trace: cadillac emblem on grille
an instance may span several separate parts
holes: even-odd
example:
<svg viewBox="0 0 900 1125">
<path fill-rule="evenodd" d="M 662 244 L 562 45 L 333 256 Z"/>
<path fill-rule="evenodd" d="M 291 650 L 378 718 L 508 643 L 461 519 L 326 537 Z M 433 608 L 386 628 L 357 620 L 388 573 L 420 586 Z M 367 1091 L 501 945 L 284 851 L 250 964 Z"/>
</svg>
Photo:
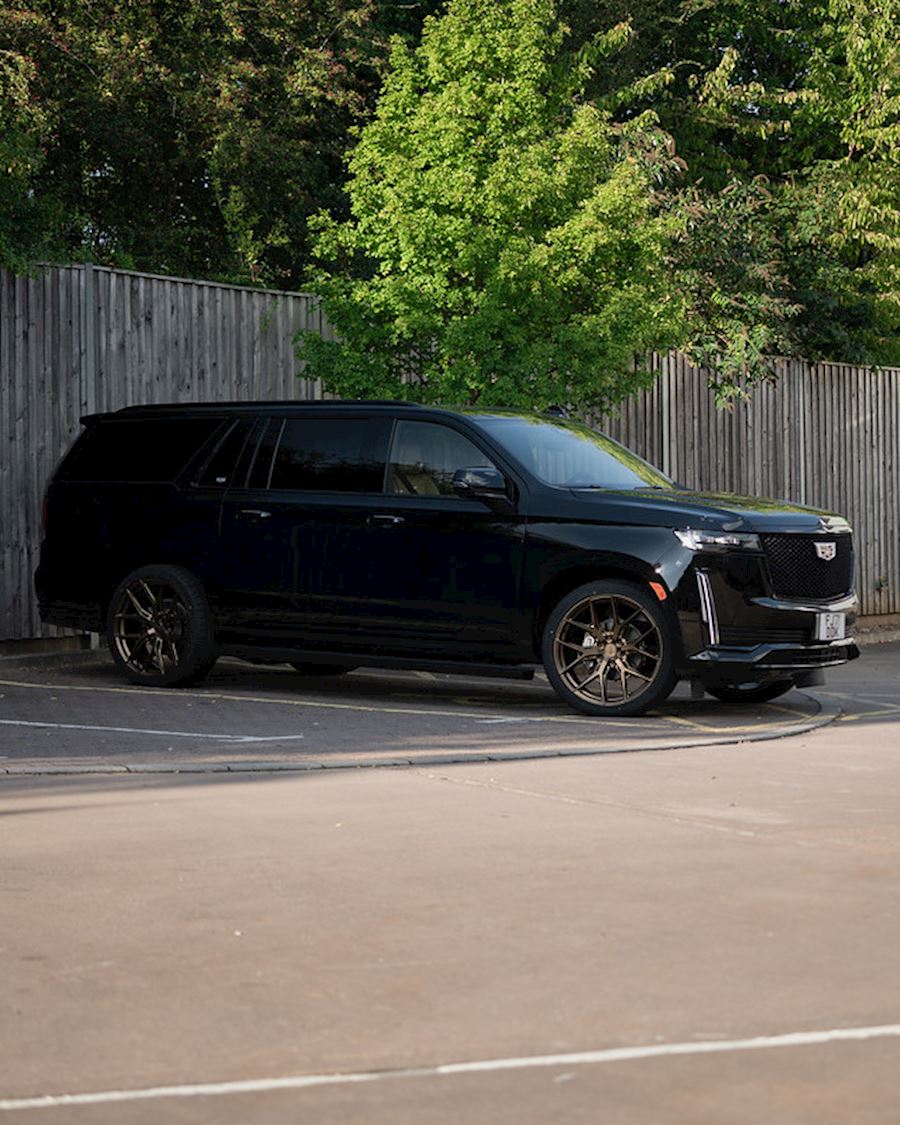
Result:
<svg viewBox="0 0 900 1125">
<path fill-rule="evenodd" d="M 815 547 L 816 553 L 819 558 L 825 561 L 832 561 L 836 556 L 836 542 L 816 542 Z"/>
</svg>

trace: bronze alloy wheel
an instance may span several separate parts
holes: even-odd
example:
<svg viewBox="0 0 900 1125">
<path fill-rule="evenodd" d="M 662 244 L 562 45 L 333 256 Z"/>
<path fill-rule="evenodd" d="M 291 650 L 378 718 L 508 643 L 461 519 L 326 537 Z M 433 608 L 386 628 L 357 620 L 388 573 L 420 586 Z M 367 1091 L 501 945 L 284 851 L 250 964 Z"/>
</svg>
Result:
<svg viewBox="0 0 900 1125">
<path fill-rule="evenodd" d="M 123 662 L 139 674 L 157 674 L 165 676 L 178 667 L 184 651 L 189 610 L 175 589 L 166 583 L 139 578 L 124 587 L 121 591 L 114 614 L 114 635 L 116 648 Z"/>
<path fill-rule="evenodd" d="M 577 709 L 592 715 L 629 715 L 642 713 L 666 697 L 674 684 L 671 632 L 664 614 L 642 588 L 623 582 L 604 581 L 579 588 L 560 602 L 548 621 L 545 631 L 544 660 L 548 678 L 560 696 Z"/>
<path fill-rule="evenodd" d="M 201 585 L 191 573 L 179 567 L 160 565 L 140 568 L 124 579 L 113 594 L 108 615 L 108 642 L 114 662 L 135 682 L 165 686 L 196 681 L 209 670 L 215 658 L 212 646 L 212 623 L 208 605 Z"/>
</svg>

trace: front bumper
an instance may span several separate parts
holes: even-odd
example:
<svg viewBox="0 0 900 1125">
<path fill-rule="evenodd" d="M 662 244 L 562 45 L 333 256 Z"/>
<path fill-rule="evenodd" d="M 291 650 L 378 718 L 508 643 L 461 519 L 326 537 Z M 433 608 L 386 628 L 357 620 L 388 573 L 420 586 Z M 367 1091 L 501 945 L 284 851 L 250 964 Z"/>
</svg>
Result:
<svg viewBox="0 0 900 1125">
<path fill-rule="evenodd" d="M 800 647 L 780 644 L 758 645 L 751 649 L 722 646 L 710 647 L 689 659 L 693 675 L 701 679 L 731 679 L 736 677 L 741 681 L 773 679 L 779 674 L 819 670 L 840 665 L 859 657 L 859 649 L 851 638 L 839 641 Z"/>
<path fill-rule="evenodd" d="M 699 558 L 689 574 L 697 595 L 680 615 L 684 645 L 684 676 L 710 682 L 763 682 L 789 675 L 797 680 L 857 658 L 860 653 L 850 634 L 858 612 L 858 600 L 853 593 L 824 602 L 771 596 L 760 584 L 747 581 L 747 566 L 737 572 L 729 566 L 730 559 L 705 564 Z M 816 624 L 820 614 L 843 614 L 847 632 L 843 638 L 827 641 L 816 639 Z"/>
</svg>

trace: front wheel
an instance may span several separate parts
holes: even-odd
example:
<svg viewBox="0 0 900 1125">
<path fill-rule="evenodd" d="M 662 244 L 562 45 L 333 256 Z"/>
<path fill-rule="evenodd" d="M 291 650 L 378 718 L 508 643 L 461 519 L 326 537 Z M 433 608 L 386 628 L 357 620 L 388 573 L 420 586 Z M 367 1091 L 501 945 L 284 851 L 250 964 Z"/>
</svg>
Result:
<svg viewBox="0 0 900 1125">
<path fill-rule="evenodd" d="M 548 679 L 559 696 L 574 709 L 593 716 L 626 716 L 642 714 L 668 697 L 675 683 L 673 630 L 660 603 L 639 585 L 622 581 L 606 580 L 585 584 L 566 595 L 552 611 L 543 630 L 542 657 Z"/>
<path fill-rule="evenodd" d="M 711 695 L 722 702 L 739 704 L 748 703 L 760 703 L 770 701 L 783 695 L 794 687 L 794 682 L 790 679 L 780 679 L 761 684 L 755 682 L 724 684 L 713 684 L 705 685 L 705 690 Z"/>
<path fill-rule="evenodd" d="M 107 618 L 107 639 L 112 658 L 118 667 L 132 682 L 149 686 L 167 686 L 186 685 L 202 678 L 215 662 L 212 615 L 202 586 L 196 577 L 186 569 L 166 564 L 143 566 L 129 574 L 116 588 L 110 603 Z"/>
</svg>

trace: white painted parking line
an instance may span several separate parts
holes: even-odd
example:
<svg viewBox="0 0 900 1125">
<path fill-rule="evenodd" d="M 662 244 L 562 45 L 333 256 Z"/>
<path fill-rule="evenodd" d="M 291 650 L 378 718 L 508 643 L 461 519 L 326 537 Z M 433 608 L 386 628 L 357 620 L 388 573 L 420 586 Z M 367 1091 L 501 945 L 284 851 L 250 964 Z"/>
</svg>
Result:
<svg viewBox="0 0 900 1125">
<path fill-rule="evenodd" d="M 536 720 L 530 717 L 510 717 L 504 718 L 479 719 L 475 721 L 482 725 L 502 724 L 517 723 L 524 723 L 541 720 Z"/>
<path fill-rule="evenodd" d="M 250 702 L 271 705 L 429 717 L 445 717 L 459 719 L 474 719 L 481 723 L 490 722 L 527 721 L 537 723 L 557 723 L 587 726 L 597 723 L 605 725 L 614 723 L 630 728 L 638 722 L 647 721 L 685 726 L 713 735 L 729 735 L 738 733 L 785 729 L 785 722 L 779 721 L 723 727 L 653 711 L 634 719 L 614 719 L 554 713 L 544 715 L 512 716 L 493 715 L 487 710 L 479 711 L 363 704 L 318 699 L 257 696 L 210 691 L 179 689 L 176 695 L 168 689 L 99 685 L 50 685 L 34 682 L 0 679 L 0 687 L 31 689 L 56 692 L 73 691 L 166 696 L 170 700 L 195 698 L 240 703 Z M 812 716 L 808 713 L 798 711 L 796 726 L 804 725 Z"/>
<path fill-rule="evenodd" d="M 427 1078 L 563 1066 L 596 1065 L 669 1057 L 812 1046 L 836 1043 L 900 1037 L 900 1024 L 892 1024 L 783 1034 L 731 1040 L 707 1040 L 625 1047 L 559 1054 L 490 1059 L 402 1069 L 292 1076 L 224 1082 L 188 1084 L 74 1094 L 56 1094 L 0 1099 L 0 1110 L 19 1110 L 157 1099 L 256 1093 L 403 1079 Z"/>
<path fill-rule="evenodd" d="M 480 719 L 491 712 L 484 710 L 479 712 L 432 708 L 361 704 L 327 700 L 246 695 L 212 691 L 178 689 L 177 693 L 167 689 L 101 685 L 56 684 L 0 679 L 0 687 L 41 690 L 54 692 L 73 691 L 96 693 L 134 694 L 163 696 L 172 701 L 187 699 L 219 700 L 238 703 L 250 702 L 271 705 L 408 715 Z M 532 721 L 591 724 L 590 717 L 561 714 L 531 716 Z"/>
<path fill-rule="evenodd" d="M 254 736 L 175 731 L 146 728 L 137 728 L 110 726 L 6 719 L 0 719 L 0 725 L 26 727 L 147 735 L 177 738 L 189 738 L 207 740 L 223 741 L 242 744 L 304 739 L 303 734 L 258 737 Z"/>
</svg>

